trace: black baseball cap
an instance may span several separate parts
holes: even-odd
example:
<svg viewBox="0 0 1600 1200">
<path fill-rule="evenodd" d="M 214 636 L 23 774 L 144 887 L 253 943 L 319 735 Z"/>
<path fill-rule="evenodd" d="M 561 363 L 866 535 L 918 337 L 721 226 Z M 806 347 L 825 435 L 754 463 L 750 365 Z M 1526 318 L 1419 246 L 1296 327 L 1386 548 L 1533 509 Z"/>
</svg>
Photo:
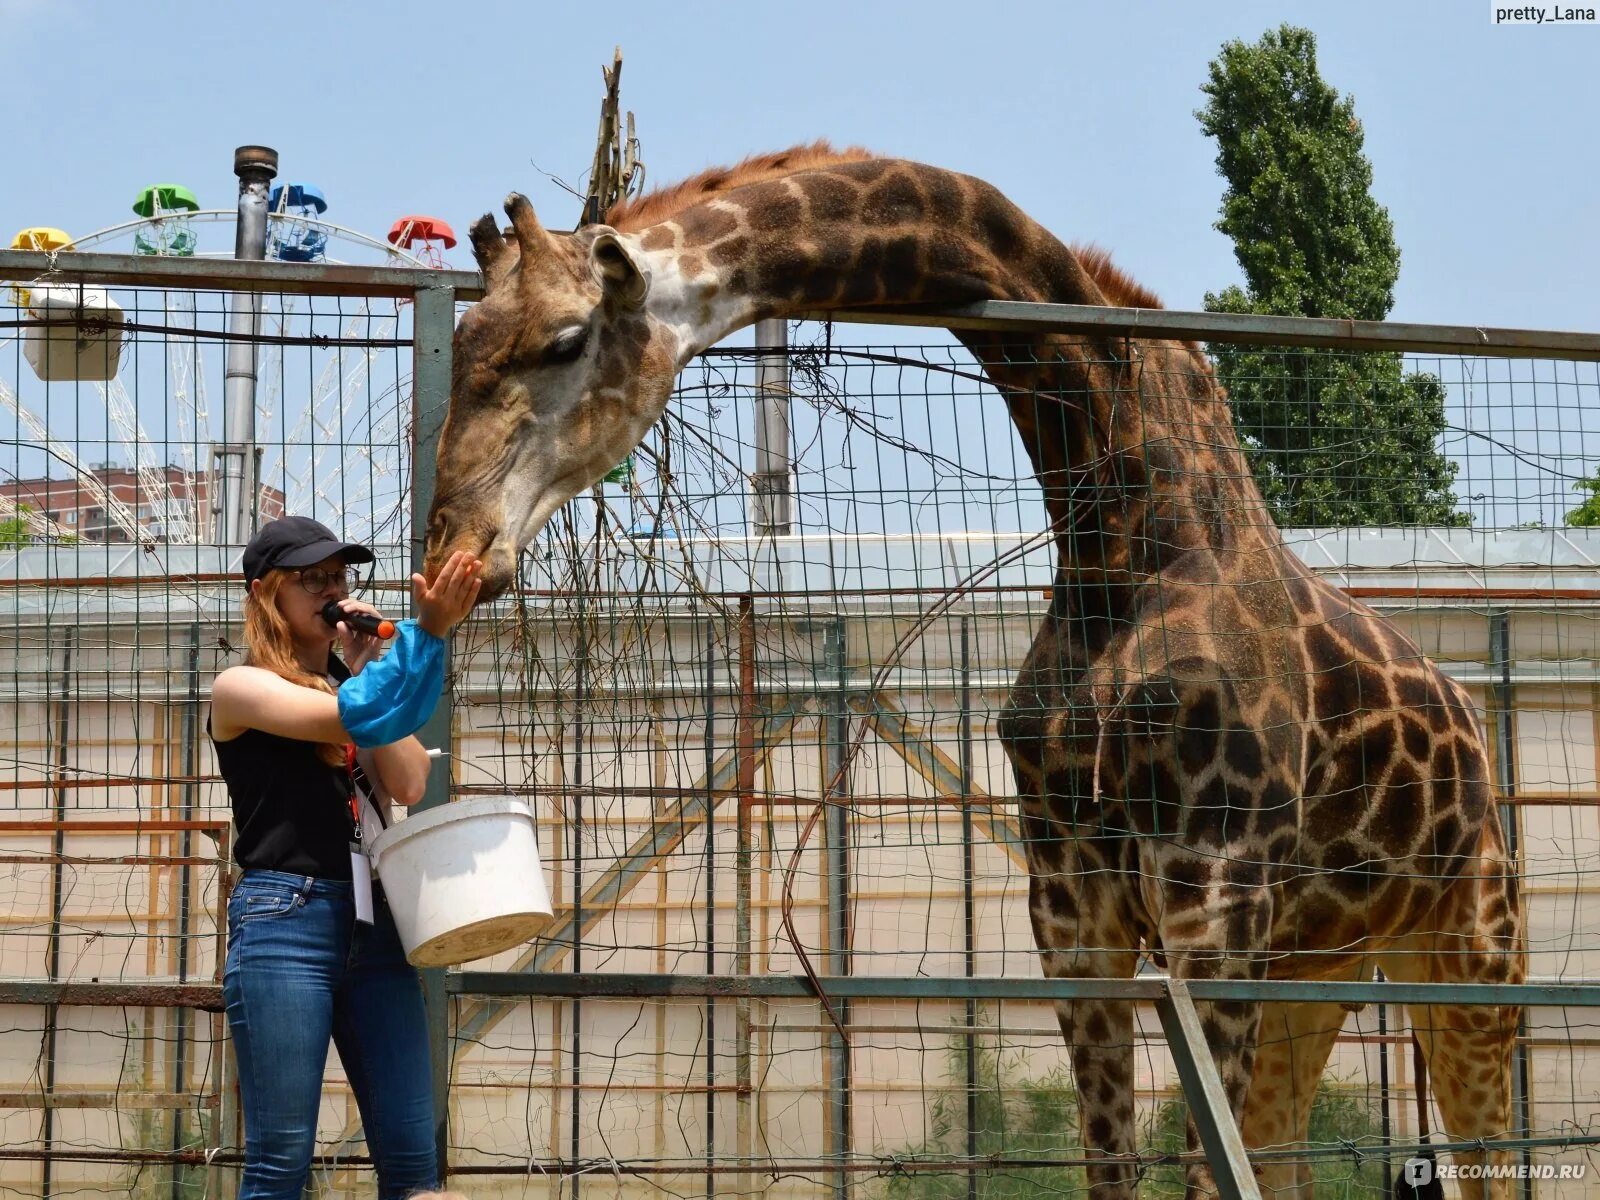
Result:
<svg viewBox="0 0 1600 1200">
<path fill-rule="evenodd" d="M 269 522 L 260 529 L 245 548 L 242 564 L 246 584 L 253 582 L 271 569 L 309 567 L 335 555 L 342 557 L 347 563 L 370 563 L 376 560 L 374 553 L 363 545 L 343 541 L 324 525 L 309 517 L 287 516 Z"/>
</svg>

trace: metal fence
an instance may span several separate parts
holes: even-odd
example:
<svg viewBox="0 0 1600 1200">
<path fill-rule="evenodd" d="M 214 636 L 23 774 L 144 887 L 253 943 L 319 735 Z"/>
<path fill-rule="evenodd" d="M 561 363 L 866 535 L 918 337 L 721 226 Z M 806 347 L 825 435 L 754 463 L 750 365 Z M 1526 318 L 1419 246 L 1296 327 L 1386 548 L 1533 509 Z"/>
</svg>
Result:
<svg viewBox="0 0 1600 1200">
<path fill-rule="evenodd" d="M 1351 1004 L 1315 1106 L 1310 1144 L 1250 1152 L 1256 1162 L 1309 1161 L 1322 1187 L 1374 1196 L 1417 1139 L 1407 1006 L 1440 996 L 1413 983 L 1171 983 L 1161 971 L 1115 982 L 1043 980 L 1028 921 L 1025 849 L 993 720 L 1049 601 L 1055 564 L 1038 483 L 979 365 L 950 338 L 893 325 L 1060 329 L 1089 341 L 1172 335 L 1262 348 L 1252 368 L 1263 381 L 1324 346 L 1318 369 L 1374 388 L 1362 350 L 1405 355 L 1403 375 L 1438 379 L 1455 525 L 1292 529 L 1289 542 L 1312 567 L 1387 614 L 1469 691 L 1488 724 L 1498 794 L 1514 834 L 1529 920 L 1528 987 L 1456 986 L 1457 1003 L 1526 1003 L 1509 1145 L 1524 1162 L 1570 1170 L 1515 1186 L 1545 1198 L 1592 1192 L 1600 916 L 1596 907 L 1600 536 L 1566 522 L 1600 461 L 1600 338 L 990 303 L 953 313 L 876 314 L 864 331 L 835 316 L 796 324 L 786 350 L 719 348 L 686 369 L 666 418 L 612 480 L 570 505 L 524 558 L 520 588 L 477 614 L 453 645 L 451 691 L 423 739 L 454 751 L 428 795 L 523 795 L 534 802 L 559 917 L 544 938 L 470 970 L 428 974 L 442 1143 L 454 1185 L 477 1195 L 770 1194 L 908 1197 L 1049 1194 L 1084 1190 L 1076 1100 L 1052 1000 L 1105 993 L 1136 1002 L 1137 1089 L 1145 1193 L 1181 1192 L 1185 1092 L 1224 1186 L 1253 1191 L 1230 1121 L 1208 1121 L 1217 1088 L 1196 1015 L 1226 991 Z M 476 278 L 445 272 L 57 256 L 51 283 L 111 285 L 130 322 L 114 380 L 44 385 L 24 358 L 25 310 L 0 308 L 1 512 L 0 627 L 14 663 L 0 706 L 13 733 L 0 850 L 0 1188 L 19 1195 L 119 1192 L 177 1197 L 230 1194 L 241 1144 L 218 997 L 228 856 L 227 805 L 203 730 L 209 680 L 239 652 L 237 548 L 213 544 L 224 466 L 244 448 L 213 419 L 230 291 L 261 295 L 258 515 L 305 511 L 375 546 L 378 603 L 403 606 L 449 383 L 450 329 Z M 336 1067 L 330 1071 L 316 1178 L 327 1195 L 353 1193 L 369 1176 L 355 1107 Z M 777 394 L 788 398 L 790 522 L 778 535 L 758 496 L 757 412 Z M 43 256 L 0 253 L 0 276 L 37 286 Z M 1381 482 L 1357 433 L 1338 473 Z"/>
</svg>

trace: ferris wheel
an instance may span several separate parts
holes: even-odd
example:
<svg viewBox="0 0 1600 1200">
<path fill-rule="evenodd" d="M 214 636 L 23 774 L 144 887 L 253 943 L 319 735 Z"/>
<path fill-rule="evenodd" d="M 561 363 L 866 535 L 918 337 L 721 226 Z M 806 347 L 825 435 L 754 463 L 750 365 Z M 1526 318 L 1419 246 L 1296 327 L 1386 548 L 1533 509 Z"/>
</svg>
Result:
<svg viewBox="0 0 1600 1200">
<path fill-rule="evenodd" d="M 220 300 L 185 290 L 141 294 L 142 320 L 160 321 L 167 330 L 163 355 L 106 352 L 103 371 L 34 367 L 40 381 L 19 379 L 15 391 L 0 377 L 0 400 L 55 470 L 67 469 L 104 515 L 104 537 L 141 543 L 213 541 L 212 447 L 223 438 L 208 402 L 224 357 L 214 349 L 208 363 L 202 338 L 182 336 L 181 330 L 216 327 Z M 350 538 L 365 538 L 394 521 L 405 504 L 407 389 L 392 347 L 407 314 L 404 305 L 378 298 L 341 298 L 332 312 L 309 297 L 284 296 L 261 315 L 256 397 L 260 452 L 258 509 L 264 517 L 290 512 L 334 518 Z M 455 246 L 454 232 L 439 218 L 405 215 L 380 240 L 329 220 L 326 194 L 312 183 L 280 183 L 270 191 L 266 258 L 277 260 L 443 268 L 442 252 Z M 193 191 L 181 185 L 160 183 L 140 190 L 131 207 L 136 218 L 76 238 L 44 226 L 18 233 L 12 248 L 123 253 L 170 257 L 233 257 L 237 210 L 202 209 Z M 38 414 L 62 411 L 50 403 L 51 380 L 70 380 L 74 389 L 92 386 L 103 403 L 105 458 L 84 462 L 81 447 L 102 442 L 91 425 L 59 430 Z M 51 541 L 80 534 L 0 494 L 0 519 L 25 515 L 30 535 Z M 292 370 L 284 361 L 286 338 L 329 331 L 336 320 L 340 335 L 327 348 L 298 347 Z M 14 288 L 18 305 L 34 316 L 48 296 Z M 88 289 L 71 289 L 70 303 L 81 310 L 90 304 Z M 117 303 L 106 297 L 100 316 L 121 321 Z"/>
</svg>

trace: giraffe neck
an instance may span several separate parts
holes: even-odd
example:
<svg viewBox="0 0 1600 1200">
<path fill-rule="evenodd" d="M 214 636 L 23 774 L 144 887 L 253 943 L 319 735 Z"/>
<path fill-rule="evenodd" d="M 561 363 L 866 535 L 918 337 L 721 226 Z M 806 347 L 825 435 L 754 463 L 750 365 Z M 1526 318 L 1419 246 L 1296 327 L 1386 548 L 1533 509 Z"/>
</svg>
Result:
<svg viewBox="0 0 1600 1200">
<path fill-rule="evenodd" d="M 1095 271 L 988 184 L 928 166 L 889 160 L 848 162 L 741 187 L 695 204 L 636 235 L 654 276 L 652 310 L 678 337 L 680 362 L 753 321 L 830 308 L 1004 299 L 1101 305 L 1116 302 L 1119 278 Z M 1004 397 L 1043 491 L 1064 574 L 1086 583 L 1135 585 L 1187 550 L 1267 550 L 1281 545 L 1242 456 L 1225 403 L 1199 350 L 1174 343 L 1097 340 L 1042 333 L 958 332 Z"/>
</svg>

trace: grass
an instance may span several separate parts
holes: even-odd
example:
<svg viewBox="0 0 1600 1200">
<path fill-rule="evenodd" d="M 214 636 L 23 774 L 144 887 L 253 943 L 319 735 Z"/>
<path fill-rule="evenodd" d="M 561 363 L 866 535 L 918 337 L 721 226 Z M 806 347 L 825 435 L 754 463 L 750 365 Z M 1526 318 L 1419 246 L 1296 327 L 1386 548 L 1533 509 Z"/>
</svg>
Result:
<svg viewBox="0 0 1600 1200">
<path fill-rule="evenodd" d="M 1081 1156 L 1076 1090 L 1066 1067 L 1028 1077 L 1023 1053 L 1004 1054 L 993 1047 L 993 1035 L 974 1034 L 970 1053 L 966 1034 L 953 1035 L 947 1051 L 946 1076 L 952 1086 L 938 1092 L 929 1107 L 925 1140 L 895 1155 L 907 1167 L 919 1163 L 949 1164 L 948 1170 L 905 1170 L 892 1175 L 875 1191 L 885 1200 L 964 1200 L 969 1196 L 967 1126 L 969 1052 L 974 1085 L 975 1149 L 977 1159 L 1048 1160 Z M 1324 1079 L 1313 1102 L 1308 1139 L 1311 1145 L 1348 1144 L 1376 1146 L 1381 1128 L 1377 1112 L 1361 1090 Z M 1080 1167 L 1015 1165 L 974 1171 L 973 1192 L 980 1200 L 1020 1200 L 1024 1198 L 1086 1193 L 1086 1177 Z M 1313 1173 L 1318 1200 L 1369 1200 L 1383 1194 L 1385 1170 L 1381 1160 L 1357 1163 L 1349 1156 L 1315 1159 Z M 1151 1158 L 1182 1153 L 1186 1145 L 1187 1104 L 1180 1098 L 1165 1101 L 1155 1109 L 1141 1139 L 1141 1152 Z M 1183 1166 L 1170 1161 L 1146 1167 L 1140 1195 L 1157 1200 L 1183 1197 Z"/>
</svg>

